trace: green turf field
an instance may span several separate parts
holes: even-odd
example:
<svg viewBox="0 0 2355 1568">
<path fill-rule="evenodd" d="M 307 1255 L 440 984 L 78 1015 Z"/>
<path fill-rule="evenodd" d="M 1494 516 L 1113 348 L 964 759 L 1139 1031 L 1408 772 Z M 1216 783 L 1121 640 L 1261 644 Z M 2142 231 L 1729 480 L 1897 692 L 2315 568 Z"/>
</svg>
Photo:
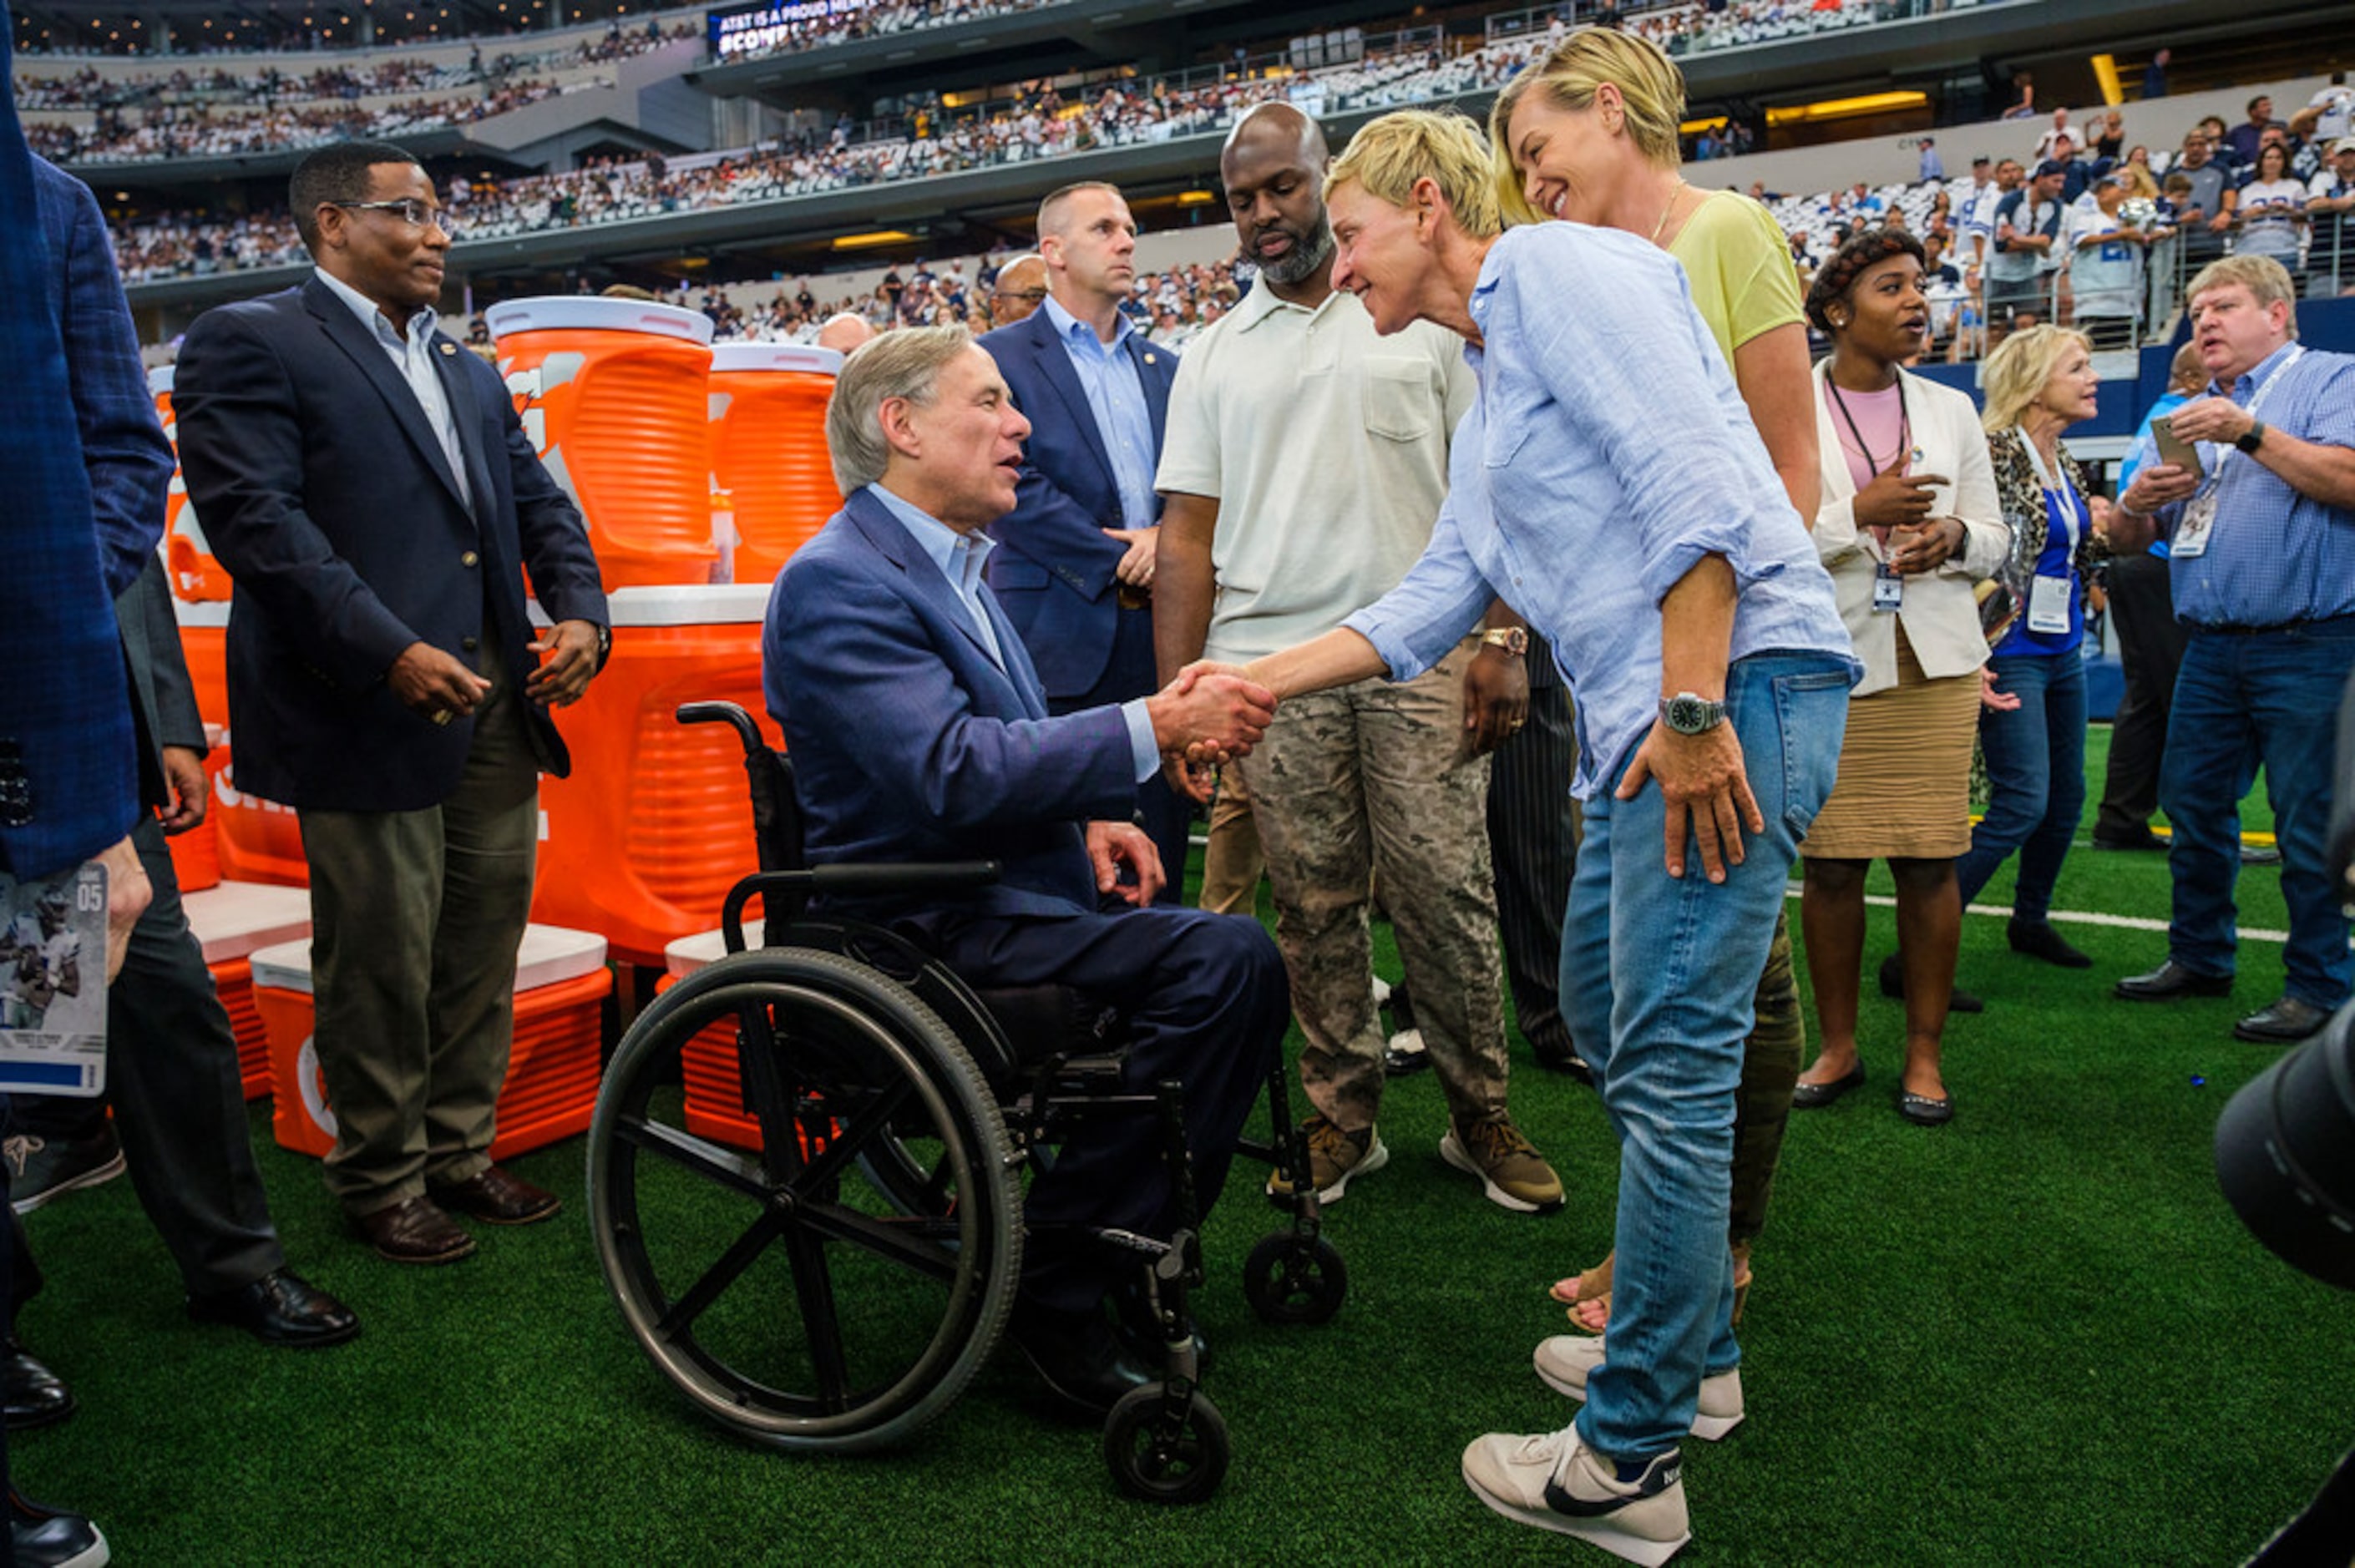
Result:
<svg viewBox="0 0 2355 1568">
<path fill-rule="evenodd" d="M 556 1224 L 483 1235 L 478 1257 L 445 1270 L 397 1269 L 346 1237 L 311 1164 L 270 1144 L 265 1104 L 252 1128 L 294 1266 L 355 1305 L 367 1327 L 354 1345 L 304 1355 L 185 1321 L 174 1271 L 123 1181 L 28 1216 L 51 1285 L 19 1327 L 81 1397 L 72 1422 L 9 1445 L 25 1491 L 92 1514 L 128 1564 L 648 1563 L 1596 1563 L 1602 1553 L 1497 1520 L 1463 1489 L 1456 1457 L 1477 1433 L 1559 1426 L 1572 1411 L 1530 1373 L 1529 1348 L 1561 1322 L 1542 1287 L 1609 1246 L 1616 1159 L 1591 1094 L 1531 1068 L 1516 1075 L 1517 1113 L 1570 1186 L 1567 1211 L 1535 1221 L 1497 1212 L 1435 1156 L 1444 1112 L 1429 1075 L 1395 1083 L 1381 1127 L 1394 1159 L 1330 1214 L 1353 1284 L 1341 1317 L 1325 1328 L 1273 1330 L 1253 1320 L 1234 1279 L 1242 1253 L 1274 1217 L 1241 1177 L 1209 1232 L 1213 1279 L 1198 1306 L 1220 1358 L 1208 1384 L 1234 1431 L 1235 1470 L 1209 1507 L 1167 1512 L 1115 1495 L 1089 1428 L 1041 1411 L 1022 1372 L 1003 1363 L 933 1432 L 896 1456 L 816 1461 L 748 1446 L 691 1414 L 629 1341 L 600 1281 L 586 1223 L 579 1140 L 517 1162 L 569 1200 Z M 1686 1446 L 1695 1564 L 2221 1564 L 2237 1562 L 2300 1504 L 2355 1436 L 2348 1300 L 2290 1272 L 2251 1242 L 2213 1190 L 2209 1139 L 2225 1098 L 2275 1054 L 2228 1038 L 2231 1019 L 2277 994 L 2279 945 L 2248 941 L 2236 997 L 2155 1008 L 2109 1001 L 2108 983 L 2162 957 L 2158 933 L 2070 925 L 2097 968 L 2070 975 L 2009 955 L 1998 919 L 1966 920 L 1962 977 L 1991 1007 L 1950 1027 L 1947 1077 L 1959 1114 L 1946 1129 L 1913 1128 L 1893 1112 L 1898 1006 L 1873 996 L 1865 1008 L 1867 1089 L 1795 1120 L 1744 1333 L 1750 1422 L 1724 1444 Z M 2164 919 L 2167 874 L 2158 856 L 2096 854 L 2080 842 L 2057 906 Z M 2244 878 L 2246 926 L 2282 927 L 2275 872 Z M 1891 912 L 1878 908 L 1869 963 L 1889 948 Z"/>
</svg>

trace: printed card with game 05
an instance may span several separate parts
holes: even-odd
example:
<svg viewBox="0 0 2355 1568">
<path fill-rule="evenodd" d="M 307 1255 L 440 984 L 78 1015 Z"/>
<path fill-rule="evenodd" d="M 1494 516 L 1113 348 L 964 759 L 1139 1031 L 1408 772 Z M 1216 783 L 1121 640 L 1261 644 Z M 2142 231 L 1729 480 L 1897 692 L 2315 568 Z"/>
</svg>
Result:
<svg viewBox="0 0 2355 1568">
<path fill-rule="evenodd" d="M 105 1076 L 107 915 L 107 874 L 101 864 L 91 863 L 40 882 L 22 883 L 0 874 L 0 1091 L 91 1097 L 104 1092 Z"/>
</svg>

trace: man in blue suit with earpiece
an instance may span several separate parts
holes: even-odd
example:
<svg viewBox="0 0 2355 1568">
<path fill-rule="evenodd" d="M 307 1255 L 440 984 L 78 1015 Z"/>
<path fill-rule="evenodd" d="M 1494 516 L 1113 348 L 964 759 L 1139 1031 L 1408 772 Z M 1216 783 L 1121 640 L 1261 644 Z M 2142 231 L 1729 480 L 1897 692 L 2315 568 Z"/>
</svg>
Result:
<svg viewBox="0 0 2355 1568">
<path fill-rule="evenodd" d="M 1161 502 L 1154 488 L 1177 356 L 1136 333 L 1121 310 L 1134 284 L 1135 223 L 1117 188 L 1085 182 L 1056 190 L 1039 207 L 1039 248 L 1048 273 L 1049 298 L 1029 318 L 981 338 L 1030 425 L 1015 510 L 988 529 L 998 545 L 987 580 L 1036 666 L 1051 713 L 1060 715 L 1144 696 L 1158 686 L 1153 641 L 1151 588 Z M 1183 879 L 1191 810 L 1158 775 L 1138 786 L 1136 810 L 1169 874 L 1161 900 L 1175 903 Z"/>
</svg>

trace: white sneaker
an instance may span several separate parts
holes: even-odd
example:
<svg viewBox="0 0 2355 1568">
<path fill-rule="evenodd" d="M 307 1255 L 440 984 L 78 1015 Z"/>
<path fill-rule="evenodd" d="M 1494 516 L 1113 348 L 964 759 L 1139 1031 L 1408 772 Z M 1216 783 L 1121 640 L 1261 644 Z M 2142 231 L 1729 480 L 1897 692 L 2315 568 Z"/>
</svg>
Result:
<svg viewBox="0 0 2355 1568">
<path fill-rule="evenodd" d="M 1467 1484 L 1492 1510 L 1524 1523 L 1581 1538 L 1625 1560 L 1655 1568 L 1668 1562 L 1691 1539 L 1678 1452 L 1656 1456 L 1633 1480 L 1618 1480 L 1614 1464 L 1588 1448 L 1573 1426 L 1558 1433 L 1526 1436 L 1490 1434 L 1475 1440 L 1465 1452 L 1461 1467 Z"/>
<path fill-rule="evenodd" d="M 1588 1376 L 1604 1361 L 1605 1340 L 1602 1337 L 1565 1335 L 1549 1338 L 1540 1343 L 1533 1357 L 1536 1372 L 1550 1387 L 1573 1399 L 1583 1402 Z M 1698 1410 L 1689 1429 L 1691 1436 L 1711 1441 L 1721 1439 L 1744 1420 L 1745 1411 L 1739 1367 L 1701 1380 Z"/>
<path fill-rule="evenodd" d="M 1388 1006 L 1392 993 L 1391 984 L 1378 974 L 1372 977 L 1371 984 L 1375 1008 L 1377 1012 Z"/>
</svg>

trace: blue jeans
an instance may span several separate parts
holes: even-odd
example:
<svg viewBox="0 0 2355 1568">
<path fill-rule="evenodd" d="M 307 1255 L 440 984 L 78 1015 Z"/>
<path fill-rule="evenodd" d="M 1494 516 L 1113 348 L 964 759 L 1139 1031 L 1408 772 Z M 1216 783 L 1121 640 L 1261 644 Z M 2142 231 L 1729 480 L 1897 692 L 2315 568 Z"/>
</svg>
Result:
<svg viewBox="0 0 2355 1568">
<path fill-rule="evenodd" d="M 1799 842 L 1832 788 L 1845 725 L 1849 682 L 1845 665 L 1824 654 L 1764 652 L 1734 662 L 1728 673 L 1727 706 L 1766 831 L 1746 840 L 1746 860 L 1712 885 L 1692 850 L 1680 880 L 1664 871 L 1665 800 L 1649 782 L 1632 801 L 1612 799 L 1625 764 L 1585 807 L 1585 827 L 1563 927 L 1561 996 L 1563 1014 L 1594 1073 L 1622 1157 L 1611 1325 L 1605 1364 L 1593 1374 L 1578 1425 L 1591 1446 L 1616 1460 L 1641 1460 L 1675 1447 L 1692 1422 L 1701 1378 L 1737 1366 L 1741 1354 L 1730 1324 L 1734 1283 L 1727 1242 L 1735 1101 L 1753 1004 Z"/>
<path fill-rule="evenodd" d="M 2174 885 L 2169 954 L 2183 968 L 2206 976 L 2230 976 L 2235 968 L 2236 911 L 2233 891 L 2239 870 L 2239 801 L 2262 763 L 2283 860 L 2281 881 L 2289 917 L 2286 993 L 2329 1012 L 2347 1001 L 2355 969 L 2349 953 L 2349 929 L 2326 865 L 2326 841 L 2333 795 L 2334 735 L 2341 690 L 2355 664 L 2355 616 L 2240 636 L 2194 630 L 2188 645 L 2170 715 L 2159 799 L 2174 830 L 2169 862 Z"/>
<path fill-rule="evenodd" d="M 1981 710 L 1979 734 L 1990 783 L 1990 800 L 1983 820 L 1973 831 L 1971 847 L 1955 863 L 1961 902 L 1966 908 L 2015 849 L 2020 859 L 2013 906 L 2014 918 L 2041 921 L 2049 913 L 2053 889 L 2080 821 L 2085 798 L 2084 755 L 2087 724 L 2087 684 L 2080 653 L 2006 655 L 1989 660 L 1998 693 L 2020 697 L 2017 711 Z"/>
</svg>

